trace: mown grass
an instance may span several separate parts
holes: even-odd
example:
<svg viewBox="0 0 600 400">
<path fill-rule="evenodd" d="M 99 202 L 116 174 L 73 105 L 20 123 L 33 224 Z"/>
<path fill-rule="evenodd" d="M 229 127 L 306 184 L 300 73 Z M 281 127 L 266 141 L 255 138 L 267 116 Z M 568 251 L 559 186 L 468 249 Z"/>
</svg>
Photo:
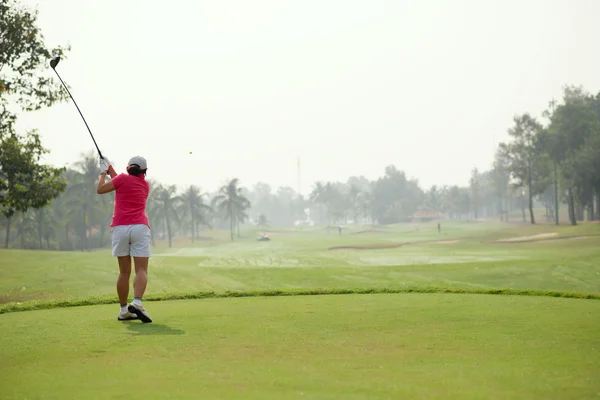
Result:
<svg viewBox="0 0 600 400">
<path fill-rule="evenodd" d="M 430 294 L 402 294 L 263 297 L 147 302 L 146 307 L 156 321 L 151 324 L 116 321 L 117 305 L 86 306 L 0 315 L 0 398 L 7 400 L 31 398 L 58 399 L 72 398 L 217 399 L 379 399 L 400 398 L 423 399 L 572 399 L 595 398 L 599 392 L 600 344 L 600 302 L 563 298 L 507 296 Z"/>
<path fill-rule="evenodd" d="M 546 290 L 595 293 L 600 292 L 600 236 L 593 236 L 585 239 L 544 241 L 525 243 L 494 243 L 495 239 L 557 231 L 563 237 L 596 235 L 600 233 L 600 224 L 586 224 L 575 227 L 546 225 L 534 226 L 503 225 L 496 223 L 442 223 L 442 234 L 438 234 L 435 224 L 422 224 L 417 232 L 411 224 L 384 228 L 355 227 L 357 233 L 375 229 L 384 233 L 326 234 L 323 227 L 295 230 L 273 230 L 271 243 L 255 242 L 254 232 L 246 232 L 241 240 L 231 243 L 219 239 L 203 241 L 171 249 L 157 248 L 150 262 L 150 277 L 148 295 L 188 292 L 278 290 L 322 288 L 328 289 L 432 286 L 454 288 L 489 289 L 497 288 Z M 117 265 L 108 250 L 92 252 L 0 251 L 0 303 L 37 300 L 63 300 L 94 296 L 114 296 Z M 329 251 L 329 247 L 361 245 L 411 243 L 407 246 L 387 249 Z M 451 244 L 439 244 L 435 242 L 459 240 Z"/>
</svg>

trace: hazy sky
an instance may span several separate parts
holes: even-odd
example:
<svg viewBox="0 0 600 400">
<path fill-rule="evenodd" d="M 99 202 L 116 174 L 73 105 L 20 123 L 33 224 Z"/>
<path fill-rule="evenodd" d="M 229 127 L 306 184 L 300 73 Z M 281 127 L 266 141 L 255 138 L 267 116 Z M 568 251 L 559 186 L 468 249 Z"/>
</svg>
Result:
<svg viewBox="0 0 600 400">
<path fill-rule="evenodd" d="M 426 187 L 435 184 L 467 184 L 471 168 L 489 169 L 497 142 L 506 140 L 514 113 L 530 112 L 539 117 L 551 98 L 560 99 L 564 84 L 583 85 L 588 91 L 600 92 L 600 56 L 598 51 L 600 0 L 372 0 L 356 1 L 212 0 L 208 1 L 20 0 L 39 9 L 39 24 L 49 45 L 72 44 L 72 51 L 57 69 L 70 87 L 104 154 L 122 171 L 129 157 L 139 154 L 149 159 L 149 177 L 179 185 L 195 184 L 212 191 L 227 178 L 237 177 L 248 186 L 260 181 L 297 188 L 297 156 L 301 157 L 302 191 L 306 195 L 316 180 L 344 180 L 351 175 L 363 175 L 372 180 L 382 175 L 386 165 L 393 164 Z M 66 166 L 94 147 L 88 133 L 72 102 L 21 116 L 19 129 L 38 128 L 45 145 L 53 151 L 47 161 Z"/>
</svg>

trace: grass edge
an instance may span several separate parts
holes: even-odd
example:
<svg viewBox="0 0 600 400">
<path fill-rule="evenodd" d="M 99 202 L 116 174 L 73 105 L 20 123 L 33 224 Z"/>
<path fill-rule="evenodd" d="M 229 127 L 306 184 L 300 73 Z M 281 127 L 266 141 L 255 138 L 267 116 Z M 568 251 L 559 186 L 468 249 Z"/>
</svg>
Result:
<svg viewBox="0 0 600 400">
<path fill-rule="evenodd" d="M 360 294 L 388 294 L 423 293 L 477 294 L 525 296 L 538 296 L 568 298 L 600 300 L 600 293 L 562 291 L 533 289 L 487 288 L 455 288 L 433 287 L 381 287 L 377 288 L 334 288 L 253 290 L 247 291 L 225 291 L 221 292 L 207 291 L 180 293 L 169 293 L 151 294 L 144 297 L 145 302 L 213 298 L 292 296 L 327 295 Z M 109 304 L 118 304 L 117 296 L 96 296 L 94 297 L 74 298 L 58 300 L 36 300 L 24 302 L 11 302 L 0 305 L 0 314 L 49 309 Z"/>
</svg>

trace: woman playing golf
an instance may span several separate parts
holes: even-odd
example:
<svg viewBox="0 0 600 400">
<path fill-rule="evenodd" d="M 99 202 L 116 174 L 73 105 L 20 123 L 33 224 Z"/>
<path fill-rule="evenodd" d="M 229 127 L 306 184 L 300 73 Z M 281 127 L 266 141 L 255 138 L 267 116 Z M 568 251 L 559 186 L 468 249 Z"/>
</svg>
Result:
<svg viewBox="0 0 600 400">
<path fill-rule="evenodd" d="M 149 193 L 150 187 L 145 178 L 147 167 L 147 162 L 143 157 L 135 156 L 129 160 L 127 167 L 127 173 L 117 174 L 107 159 L 100 159 L 101 173 L 97 188 L 97 194 L 104 194 L 115 191 L 114 211 L 111 225 L 112 247 L 112 255 L 118 258 L 119 274 L 116 286 L 121 308 L 118 320 L 139 319 L 146 324 L 153 321 L 142 306 L 142 298 L 147 285 L 147 274 L 151 240 L 149 222 L 146 213 L 146 203 Z M 128 305 L 129 284 L 131 272 L 131 260 L 133 256 L 135 271 L 135 277 L 133 282 L 134 292 L 134 300 Z M 105 182 L 107 173 L 109 173 L 111 178 L 110 182 Z"/>
</svg>

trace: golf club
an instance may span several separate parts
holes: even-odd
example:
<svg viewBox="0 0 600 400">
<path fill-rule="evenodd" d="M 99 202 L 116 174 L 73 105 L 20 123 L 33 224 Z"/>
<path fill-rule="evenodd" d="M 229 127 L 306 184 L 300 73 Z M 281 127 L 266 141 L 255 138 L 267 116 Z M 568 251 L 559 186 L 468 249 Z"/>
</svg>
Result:
<svg viewBox="0 0 600 400">
<path fill-rule="evenodd" d="M 58 64 L 61 58 L 57 56 L 51 59 L 50 64 L 51 67 L 59 78 L 63 86 L 73 101 L 90 134 L 96 148 L 101 159 L 105 159 L 104 158 L 98 146 L 88 125 L 75 100 L 55 68 Z"/>
</svg>

